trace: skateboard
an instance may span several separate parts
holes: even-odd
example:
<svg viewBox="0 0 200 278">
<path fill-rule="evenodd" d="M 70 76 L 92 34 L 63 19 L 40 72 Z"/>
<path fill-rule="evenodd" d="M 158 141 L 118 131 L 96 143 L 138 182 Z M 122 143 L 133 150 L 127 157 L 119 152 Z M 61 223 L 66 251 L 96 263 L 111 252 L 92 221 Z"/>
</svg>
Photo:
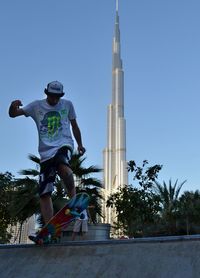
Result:
<svg viewBox="0 0 200 278">
<path fill-rule="evenodd" d="M 76 217 L 81 217 L 81 212 L 85 209 L 87 208 L 89 202 L 89 198 L 88 194 L 84 193 L 78 193 L 78 194 L 71 198 L 62 209 L 55 214 L 50 220 L 40 231 L 36 236 L 29 236 L 29 239 L 36 243 L 37 245 L 41 245 L 51 243 L 56 243 L 60 240 L 62 231 L 62 229 L 67 227 L 69 223 L 73 221 Z"/>
</svg>

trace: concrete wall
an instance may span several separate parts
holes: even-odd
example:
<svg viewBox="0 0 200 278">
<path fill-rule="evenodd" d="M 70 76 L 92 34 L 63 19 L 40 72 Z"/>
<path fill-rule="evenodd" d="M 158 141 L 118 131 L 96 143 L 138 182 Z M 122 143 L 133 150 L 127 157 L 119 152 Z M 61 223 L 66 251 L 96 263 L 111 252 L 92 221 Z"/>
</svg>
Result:
<svg viewBox="0 0 200 278">
<path fill-rule="evenodd" d="M 33 245 L 9 246 L 0 246 L 0 278 L 25 277 L 29 278 L 50 277 L 73 277 L 80 278 L 85 277 L 89 278 L 100 277 L 110 277 L 151 278 L 200 278 L 200 237 L 177 237 L 148 239 L 96 241 L 78 242 L 70 243 L 59 245 L 52 245 L 40 247 Z"/>
</svg>

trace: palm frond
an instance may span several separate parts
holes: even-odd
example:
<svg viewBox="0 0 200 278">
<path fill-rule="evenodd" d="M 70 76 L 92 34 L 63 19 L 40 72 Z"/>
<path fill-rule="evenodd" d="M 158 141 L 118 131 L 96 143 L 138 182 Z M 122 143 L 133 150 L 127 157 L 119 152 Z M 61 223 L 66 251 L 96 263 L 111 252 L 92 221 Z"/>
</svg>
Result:
<svg viewBox="0 0 200 278">
<path fill-rule="evenodd" d="M 19 171 L 19 174 L 26 176 L 33 176 L 34 177 L 39 176 L 39 171 L 32 169 L 25 169 L 27 170 L 23 170 Z"/>
<path fill-rule="evenodd" d="M 37 164 L 40 164 L 40 159 L 36 156 L 32 154 L 29 154 L 28 157 L 30 160 Z"/>
<path fill-rule="evenodd" d="M 96 186 L 94 187 L 102 188 L 102 184 L 101 181 L 95 178 L 84 178 L 82 179 L 81 180 L 81 184 L 83 184 L 85 186 Z"/>
</svg>

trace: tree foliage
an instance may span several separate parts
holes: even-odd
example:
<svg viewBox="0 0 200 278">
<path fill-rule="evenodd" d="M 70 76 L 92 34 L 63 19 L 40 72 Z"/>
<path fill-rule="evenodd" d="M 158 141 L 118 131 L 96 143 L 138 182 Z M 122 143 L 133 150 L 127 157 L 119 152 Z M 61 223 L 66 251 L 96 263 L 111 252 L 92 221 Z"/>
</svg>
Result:
<svg viewBox="0 0 200 278">
<path fill-rule="evenodd" d="M 177 220 L 178 232 L 181 234 L 188 234 L 186 235 L 198 233 L 200 232 L 200 191 L 196 190 L 195 192 L 189 191 L 185 191 L 180 197 L 177 206 Z"/>
<path fill-rule="evenodd" d="M 13 187 L 14 178 L 12 174 L 9 172 L 5 172 L 7 173 L 0 173 L 0 243 L 7 243 L 11 237 L 11 235 L 8 231 L 8 226 L 15 222 L 15 219 L 11 217 L 10 210 L 10 203 L 14 192 Z"/>
<path fill-rule="evenodd" d="M 138 181 L 139 186 L 145 190 L 151 189 L 154 184 L 154 183 L 158 177 L 158 174 L 162 168 L 162 165 L 157 164 L 153 166 L 147 168 L 148 162 L 147 160 L 143 160 L 142 167 L 136 165 L 135 161 L 132 160 L 128 162 L 128 171 L 133 173 L 133 180 L 134 180 Z"/>
<path fill-rule="evenodd" d="M 149 226 L 155 222 L 157 217 L 157 213 L 160 209 L 159 203 L 160 199 L 158 195 L 153 192 L 152 187 L 157 177 L 159 172 L 163 167 L 160 165 L 155 165 L 147 168 L 148 161 L 144 160 L 141 167 L 136 165 L 135 161 L 130 161 L 128 164 L 128 171 L 133 173 L 133 181 L 137 181 L 137 185 L 126 185 L 122 186 L 114 193 L 110 196 L 107 202 L 107 207 L 114 207 L 116 211 L 117 217 L 117 222 L 115 223 L 115 227 L 121 230 L 130 237 L 135 236 L 139 234 L 145 234 Z"/>
</svg>

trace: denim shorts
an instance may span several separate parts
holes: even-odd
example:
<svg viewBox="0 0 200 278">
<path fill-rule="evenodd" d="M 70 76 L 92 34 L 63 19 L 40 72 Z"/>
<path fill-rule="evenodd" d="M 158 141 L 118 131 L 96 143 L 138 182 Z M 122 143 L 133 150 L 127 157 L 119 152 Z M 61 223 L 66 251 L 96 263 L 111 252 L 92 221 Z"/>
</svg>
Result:
<svg viewBox="0 0 200 278">
<path fill-rule="evenodd" d="M 47 194 L 51 195 L 54 189 L 55 180 L 57 172 L 57 168 L 60 164 L 64 164 L 69 166 L 70 168 L 70 162 L 72 154 L 72 150 L 67 147 L 63 147 L 59 149 L 54 157 L 41 163 L 40 165 L 40 169 L 39 188 L 39 195 L 42 196 Z"/>
</svg>

